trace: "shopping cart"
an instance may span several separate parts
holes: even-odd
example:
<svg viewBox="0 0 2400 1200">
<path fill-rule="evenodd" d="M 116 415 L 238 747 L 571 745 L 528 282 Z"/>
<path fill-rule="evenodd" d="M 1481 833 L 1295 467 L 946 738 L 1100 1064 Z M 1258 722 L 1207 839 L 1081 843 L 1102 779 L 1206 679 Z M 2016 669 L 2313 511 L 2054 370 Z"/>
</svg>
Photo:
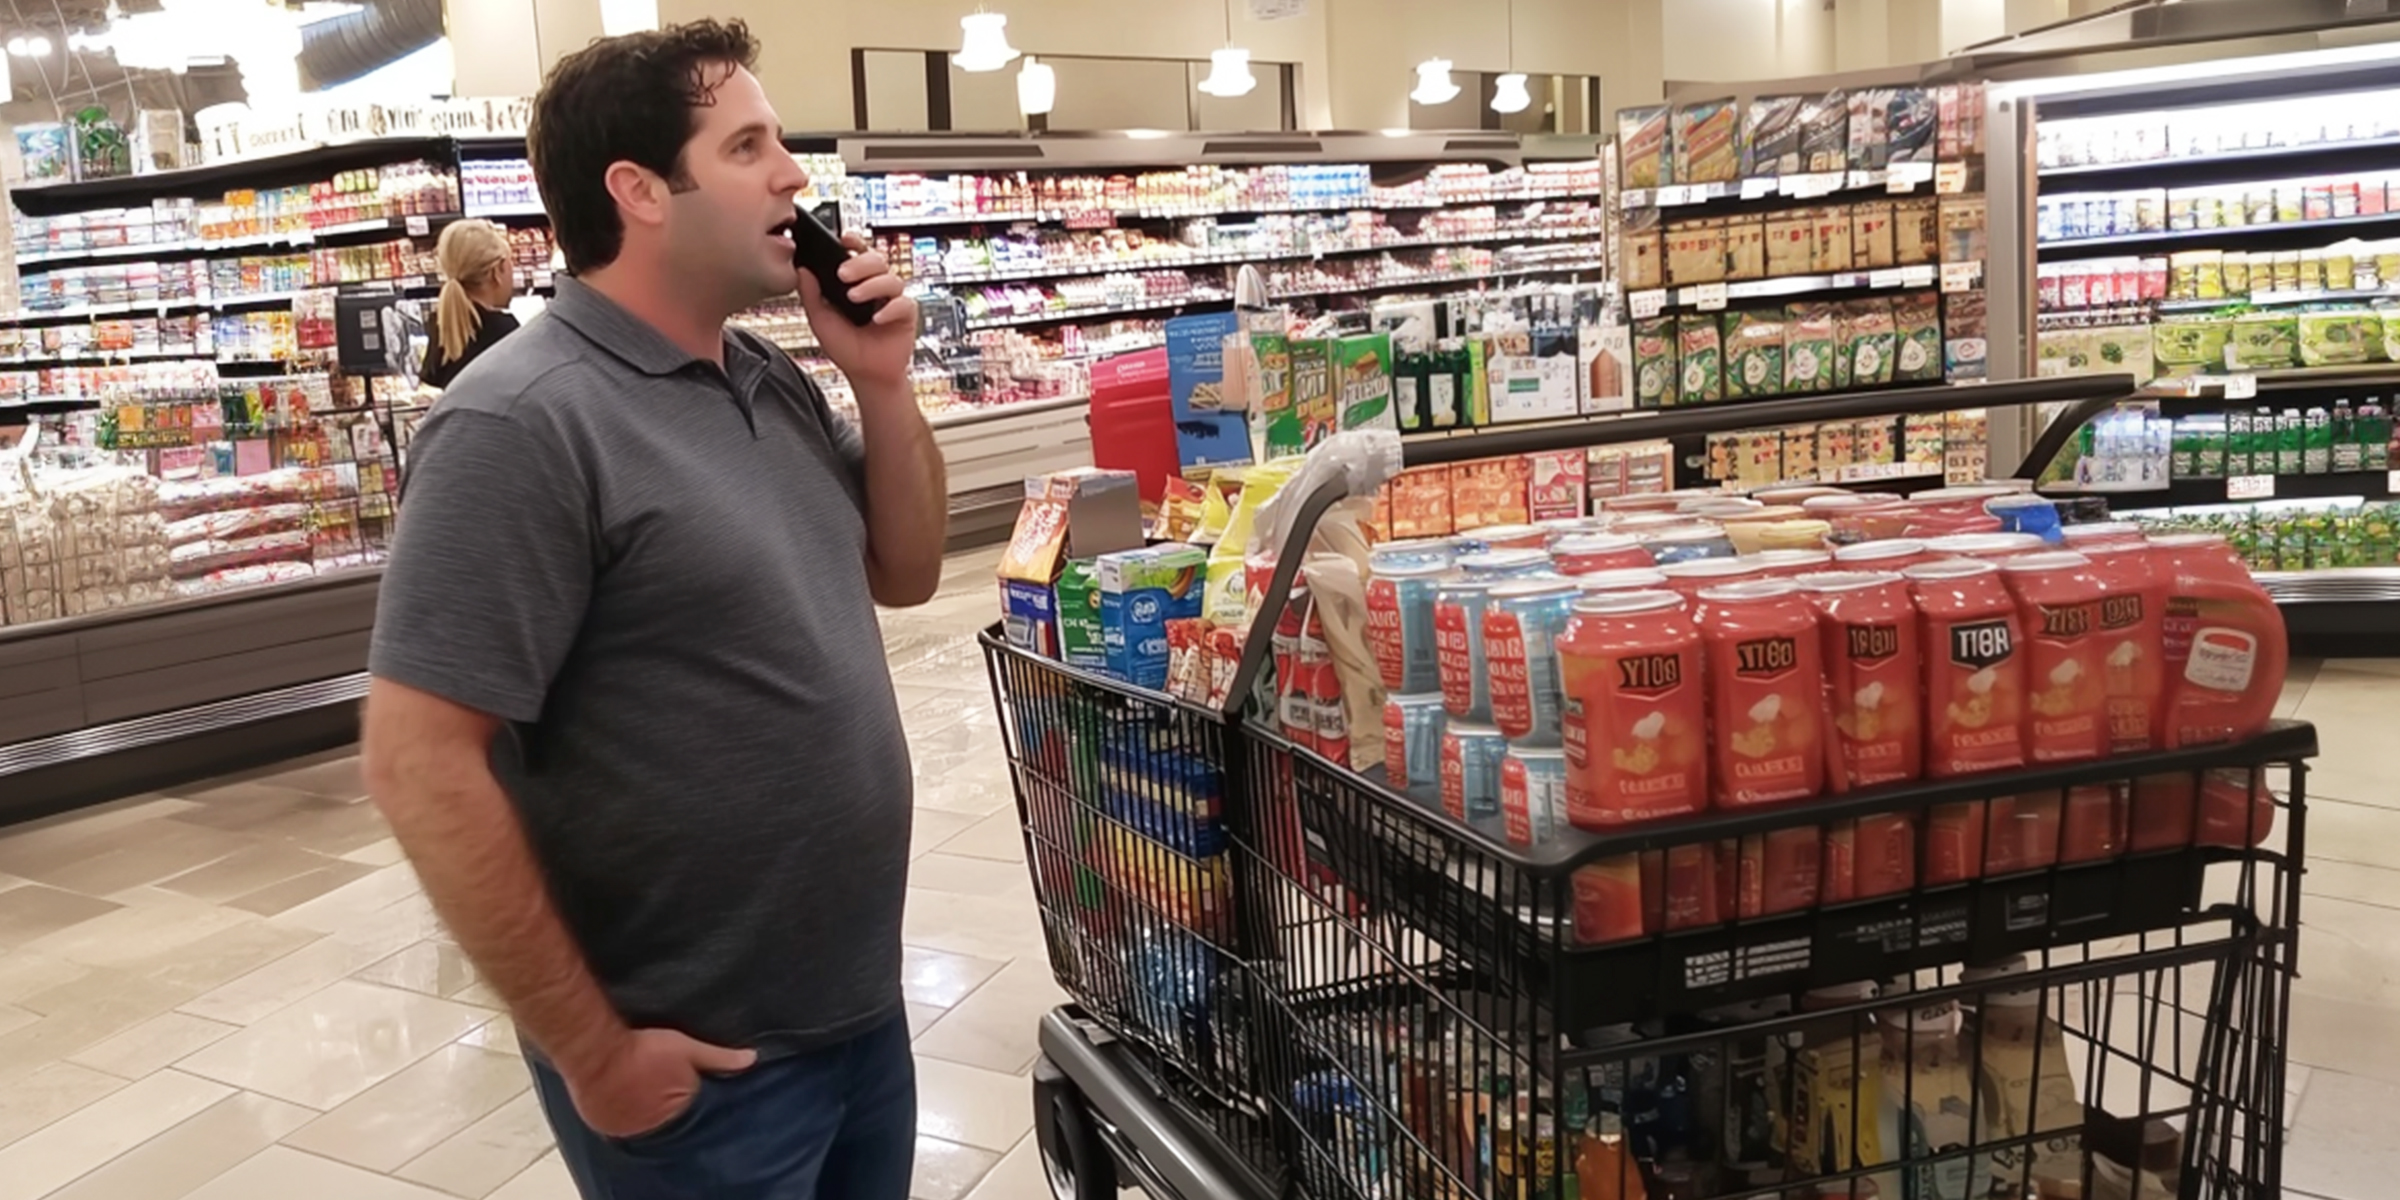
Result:
<svg viewBox="0 0 2400 1200">
<path fill-rule="evenodd" d="M 1565 1200 L 1833 1195 L 1928 1200 L 1991 1196 L 2268 1197 L 2280 1194 L 2288 994 L 2294 973 L 2309 726 L 2281 722 L 2247 741 L 1900 787 L 1605 836 L 1570 830 L 1535 847 L 1514 843 L 1497 816 L 1451 817 L 1436 796 L 1353 771 L 1284 735 L 1258 681 L 1300 555 L 1281 555 L 1227 708 L 1219 711 L 1117 683 L 984 637 L 1051 965 L 1073 1002 L 1044 1018 L 1035 1086 L 1037 1141 L 1057 1195 L 1082 1200 L 1134 1183 L 1159 1197 L 1557 1197 Z M 1765 403 L 1734 412 L 1666 413 L 1630 435 L 1605 423 L 1409 445 L 1409 465 L 1684 431 L 1662 425 L 1774 424 Z M 1873 841 L 1900 886 L 1818 893 L 1797 907 L 1773 900 L 1778 873 Z M 1981 403 L 2098 402 L 2130 387 L 2117 378 L 1989 386 Z M 1888 394 L 1839 401 L 1896 413 L 1956 403 L 1951 396 Z M 1339 488 L 1304 497 L 1289 545 L 1302 545 Z"/>
</svg>

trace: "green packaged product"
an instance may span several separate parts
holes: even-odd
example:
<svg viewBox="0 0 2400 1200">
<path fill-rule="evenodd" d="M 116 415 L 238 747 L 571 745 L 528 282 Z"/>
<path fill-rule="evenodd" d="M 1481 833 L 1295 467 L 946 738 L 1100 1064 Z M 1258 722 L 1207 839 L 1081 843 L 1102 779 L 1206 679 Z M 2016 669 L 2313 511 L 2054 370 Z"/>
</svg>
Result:
<svg viewBox="0 0 2400 1200">
<path fill-rule="evenodd" d="M 1059 630 L 1060 659 L 1070 665 L 1097 670 L 1106 670 L 1107 657 L 1100 614 L 1100 593 L 1096 559 L 1068 559 L 1054 587 Z"/>
<path fill-rule="evenodd" d="M 1892 317 L 1895 327 L 1896 361 L 1892 377 L 1898 381 L 1940 380 L 1943 375 L 1943 345 L 1938 294 L 1930 292 L 1909 293 L 1897 298 L 1892 305 Z"/>
<path fill-rule="evenodd" d="M 1340 430 L 1397 429 L 1392 403 L 1391 341 L 1388 333 L 1379 332 L 1341 338 L 1333 344 L 1331 354 Z"/>
<path fill-rule="evenodd" d="M 1283 334 L 1254 333 L 1249 335 L 1260 384 L 1256 422 L 1263 432 L 1266 459 L 1272 459 L 1307 452 L 1299 412 L 1295 405 L 1291 384 L 1291 346 Z"/>
<path fill-rule="evenodd" d="M 1834 390 L 1839 336 L 1839 324 L 1832 306 L 1819 301 L 1787 305 L 1785 314 L 1784 391 L 1791 393 L 1823 392 Z"/>
<path fill-rule="evenodd" d="M 1635 385 L 1635 405 L 1639 408 L 1658 408 L 1673 403 L 1678 372 L 1675 321 L 1672 317 L 1661 316 L 1633 321 L 1631 336 Z"/>
<path fill-rule="evenodd" d="M 2225 361 L 2225 348 L 2232 336 L 2233 326 L 2229 319 L 2213 317 L 2169 318 L 2154 325 L 2153 344 L 2156 363 L 2171 374 L 2179 373 L 2174 368 L 2186 368 L 2181 374 L 2193 373 L 2191 369 L 2212 370 L 2222 367 Z"/>
<path fill-rule="evenodd" d="M 2296 316 L 2286 313 L 2253 312 L 2240 315 L 2233 320 L 2233 330 L 2224 364 L 2228 370 L 2262 370 L 2292 367 L 2298 360 L 2298 328 Z"/>
<path fill-rule="evenodd" d="M 1297 339 L 1286 343 L 1293 420 L 1305 450 L 1311 430 L 1321 435 L 1336 428 L 1337 408 L 1334 400 L 1329 342 L 1318 339 Z"/>
<path fill-rule="evenodd" d="M 1897 337 L 1892 308 L 1888 301 L 1880 298 L 1852 301 L 1848 306 L 1849 316 L 1845 323 L 1844 358 L 1851 366 L 1849 386 L 1864 387 L 1893 383 L 1897 354 Z"/>
<path fill-rule="evenodd" d="M 2371 311 L 2362 307 L 2351 306 L 2338 309 L 2304 312 L 2298 315 L 2296 323 L 2298 352 L 2301 363 L 2309 366 L 2364 363 L 2371 360 L 2382 347 L 2383 337 L 2382 321 Z"/>
<path fill-rule="evenodd" d="M 1714 314 L 1686 313 L 1678 319 L 1679 381 L 1675 403 L 1686 404 L 1714 402 L 1724 398 L 1722 341 L 1718 319 Z"/>
<path fill-rule="evenodd" d="M 2229 476 L 2246 476 L 2256 473 L 2252 469 L 2255 446 L 2255 433 L 2252 413 L 2236 410 L 2224 415 L 2226 438 L 2225 473 Z"/>
<path fill-rule="evenodd" d="M 2390 441 L 2393 433 L 2391 418 L 2378 397 L 2369 397 L 2358 409 L 2354 419 L 2353 432 L 2359 447 L 2361 469 L 2369 471 L 2387 471 L 2390 465 Z"/>
<path fill-rule="evenodd" d="M 2087 335 L 2089 361 L 2084 369 L 2108 373 L 2130 373 L 2139 381 L 2147 381 L 2155 377 L 2155 340 L 2151 326 L 2145 323 L 2090 330 Z"/>
<path fill-rule="evenodd" d="M 1728 398 L 1751 398 L 1778 395 L 1783 391 L 1787 334 L 1784 319 L 1779 312 L 1728 312 L 1723 319 L 1723 342 L 1726 365 L 1724 392 Z"/>
</svg>

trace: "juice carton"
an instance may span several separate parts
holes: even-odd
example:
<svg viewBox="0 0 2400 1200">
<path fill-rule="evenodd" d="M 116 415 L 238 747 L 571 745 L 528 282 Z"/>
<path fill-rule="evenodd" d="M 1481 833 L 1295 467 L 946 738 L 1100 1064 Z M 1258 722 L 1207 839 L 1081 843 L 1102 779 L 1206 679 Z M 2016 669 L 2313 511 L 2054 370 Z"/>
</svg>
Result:
<svg viewBox="0 0 2400 1200">
<path fill-rule="evenodd" d="M 1334 388 L 1334 370 L 1330 342 L 1317 339 L 1295 339 L 1287 343 L 1291 404 L 1299 437 L 1299 451 L 1284 447 L 1282 453 L 1305 451 L 1328 437 L 1338 426 L 1339 414 Z"/>
<path fill-rule="evenodd" d="M 1330 346 L 1332 376 L 1337 398 L 1339 429 L 1346 430 L 1374 428 L 1397 430 L 1397 419 L 1393 408 L 1392 349 L 1389 333 L 1376 333 L 1340 338 Z"/>
<path fill-rule="evenodd" d="M 1096 561 L 1091 559 L 1075 559 L 1067 562 L 1054 589 L 1058 642 L 1058 657 L 1069 665 L 1103 671 L 1107 670 L 1108 660 L 1100 619 L 1100 599 Z"/>
<path fill-rule="evenodd" d="M 1168 622 L 1200 616 L 1207 555 L 1200 548 L 1178 544 L 1167 544 L 1100 556 L 1096 563 L 1101 634 L 1110 676 L 1138 686 L 1164 690 L 1169 660 Z"/>
</svg>

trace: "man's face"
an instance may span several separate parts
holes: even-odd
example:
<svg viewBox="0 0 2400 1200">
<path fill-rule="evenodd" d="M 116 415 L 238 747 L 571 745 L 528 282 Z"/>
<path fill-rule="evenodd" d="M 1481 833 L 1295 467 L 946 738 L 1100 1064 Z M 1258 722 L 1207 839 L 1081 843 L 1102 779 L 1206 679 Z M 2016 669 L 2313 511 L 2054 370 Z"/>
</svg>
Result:
<svg viewBox="0 0 2400 1200">
<path fill-rule="evenodd" d="M 696 109 L 696 129 L 684 149 L 685 172 L 694 187 L 671 198 L 665 242 L 678 274 L 737 309 L 797 289 L 793 242 L 786 229 L 794 216 L 794 197 L 807 184 L 807 177 L 781 143 L 781 124 L 754 74 L 737 66 L 716 85 L 713 104 Z"/>
</svg>

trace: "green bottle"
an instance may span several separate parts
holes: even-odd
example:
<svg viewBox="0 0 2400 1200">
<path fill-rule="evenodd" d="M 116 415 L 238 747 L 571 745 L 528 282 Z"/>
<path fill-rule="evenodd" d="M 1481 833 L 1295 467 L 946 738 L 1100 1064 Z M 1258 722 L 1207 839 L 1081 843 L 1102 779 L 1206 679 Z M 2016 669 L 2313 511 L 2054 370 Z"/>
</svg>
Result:
<svg viewBox="0 0 2400 1200">
<path fill-rule="evenodd" d="M 2252 415 L 2245 411 L 2235 410 L 2224 415 L 2225 429 L 2225 450 L 2223 473 L 2229 476 L 2244 476 L 2252 474 L 2251 465 L 2254 446 L 2254 423 Z"/>
<path fill-rule="evenodd" d="M 2274 452 L 2272 473 L 2280 475 L 2297 475 L 2303 473 L 2304 436 L 2302 415 L 2296 410 L 2286 409 L 2270 415 L 2269 420 L 2273 435 L 2272 443 Z"/>
<path fill-rule="evenodd" d="M 2321 475 L 2331 471 L 2332 446 L 2331 423 L 2327 411 L 2321 407 L 2311 407 L 2303 413 L 2302 471 L 2306 474 Z"/>
<path fill-rule="evenodd" d="M 2362 461 L 2362 469 L 2370 471 L 2385 471 L 2389 469 L 2392 422 L 2379 397 L 2369 397 L 2360 410 L 2357 431 Z"/>
<path fill-rule="evenodd" d="M 2336 400 L 2331 414 L 2332 470 L 2337 473 L 2356 472 L 2363 469 L 2363 460 L 2358 440 L 2356 415 L 2349 401 L 2345 398 Z"/>
</svg>

